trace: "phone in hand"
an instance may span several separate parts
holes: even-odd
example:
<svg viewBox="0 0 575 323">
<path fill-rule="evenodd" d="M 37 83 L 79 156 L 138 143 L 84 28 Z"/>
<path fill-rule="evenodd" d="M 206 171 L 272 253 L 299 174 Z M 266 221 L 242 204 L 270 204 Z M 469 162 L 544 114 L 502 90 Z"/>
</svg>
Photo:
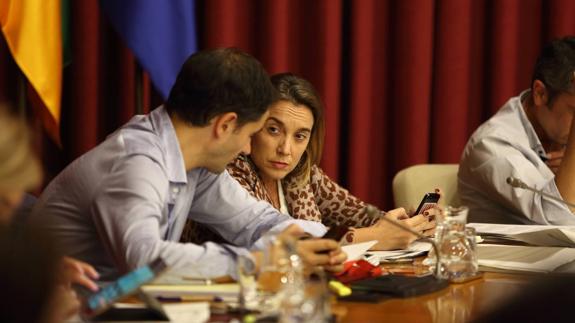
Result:
<svg viewBox="0 0 575 323">
<path fill-rule="evenodd" d="M 82 313 L 84 317 L 90 318 L 98 315 L 109 309 L 115 302 L 120 300 L 125 297 L 136 293 L 141 286 L 151 281 L 167 269 L 167 265 L 160 257 L 148 265 L 139 268 L 121 277 L 117 280 L 101 288 L 99 291 L 86 295 L 84 306 Z"/>
<path fill-rule="evenodd" d="M 440 194 L 436 193 L 426 193 L 422 199 L 417 209 L 413 215 L 413 216 L 421 214 L 430 209 L 436 206 L 439 200 L 440 196 Z"/>
<path fill-rule="evenodd" d="M 322 239 L 330 239 L 335 240 L 339 242 L 345 235 L 349 230 L 350 229 L 346 226 L 342 225 L 335 225 L 337 226 L 330 227 L 330 228 L 322 237 Z"/>
<path fill-rule="evenodd" d="M 322 239 L 330 239 L 334 240 L 338 242 L 342 239 L 349 230 L 348 226 L 342 225 L 337 225 L 329 228 L 329 230 L 322 237 Z M 326 254 L 330 252 L 330 250 L 326 250 L 318 252 L 320 254 Z"/>
</svg>

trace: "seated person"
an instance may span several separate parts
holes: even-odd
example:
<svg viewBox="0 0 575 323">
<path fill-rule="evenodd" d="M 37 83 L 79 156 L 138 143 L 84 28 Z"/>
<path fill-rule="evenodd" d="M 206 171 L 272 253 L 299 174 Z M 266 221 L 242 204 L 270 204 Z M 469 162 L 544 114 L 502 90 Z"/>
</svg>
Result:
<svg viewBox="0 0 575 323">
<path fill-rule="evenodd" d="M 79 309 L 79 301 L 71 287 L 72 283 L 83 285 L 87 288 L 96 290 L 98 286 L 91 280 L 97 278 L 97 272 L 89 265 L 68 257 L 61 257 L 55 248 L 51 245 L 49 237 L 42 231 L 24 224 L 15 225 L 12 220 L 13 212 L 18 206 L 25 190 L 34 189 L 41 182 L 41 171 L 40 166 L 30 147 L 28 131 L 25 124 L 8 113 L 8 108 L 0 104 L 0 128 L 2 132 L 0 139 L 0 258 L 0 289 L 3 295 L 0 301 L 0 322 L 61 322 Z"/>
<path fill-rule="evenodd" d="M 575 113 L 575 37 L 567 37 L 552 42 L 544 47 L 535 65 L 530 89 L 511 99 L 491 118 L 478 128 L 470 138 L 462 155 L 458 177 L 458 189 L 462 202 L 470 208 L 469 221 L 477 222 L 529 224 L 575 225 L 573 210 L 563 203 L 528 190 L 512 187 L 505 182 L 508 177 L 518 178 L 529 186 L 547 193 L 561 200 L 575 203 L 575 187 L 572 182 L 575 177 L 575 125 L 572 121 Z"/>
<path fill-rule="evenodd" d="M 389 250 L 406 247 L 417 237 L 381 219 L 380 216 L 386 216 L 426 235 L 431 235 L 436 221 L 428 221 L 428 217 L 420 215 L 409 218 L 402 208 L 372 217 L 365 212 L 366 204 L 332 181 L 317 165 L 321 158 L 324 136 L 324 120 L 321 99 L 311 84 L 305 80 L 289 73 L 275 75 L 271 77 L 272 83 L 279 93 L 279 97 L 271 106 L 263 128 L 252 139 L 250 155 L 242 155 L 228 166 L 228 172 L 251 194 L 260 200 L 267 201 L 284 214 L 288 214 L 295 218 L 321 222 L 327 226 L 346 226 L 350 229 L 343 239 L 344 244 L 375 240 L 379 241 L 373 249 Z M 189 223 L 182 238 L 188 241 L 199 241 L 216 239 L 211 233 L 195 223 Z"/>
<path fill-rule="evenodd" d="M 104 279 L 110 280 L 161 257 L 166 262 L 172 274 L 203 278 L 226 276 L 236 277 L 236 259 L 241 255 L 252 259 L 256 267 L 261 256 L 261 237 L 265 232 L 277 233 L 293 229 L 290 225 L 295 224 L 310 234 L 320 236 L 326 232 L 325 226 L 309 221 L 299 221 L 280 214 L 272 207 L 251 197 L 224 169 L 242 151 L 249 152 L 250 137 L 262 127 L 275 93 L 267 74 L 259 62 L 247 54 L 235 49 L 218 49 L 198 52 L 189 57 L 183 66 L 165 104 L 146 115 L 136 116 L 96 147 L 73 162 L 50 183 L 36 204 L 31 218 L 52 233 L 65 253 L 94 265 Z M 180 237 L 187 217 L 204 223 L 235 245 L 179 243 Z M 322 249 L 331 252 L 306 259 L 316 265 L 330 265 L 339 268 L 345 257 L 335 242 L 327 240 L 310 240 L 304 244 L 312 250 Z"/>
</svg>

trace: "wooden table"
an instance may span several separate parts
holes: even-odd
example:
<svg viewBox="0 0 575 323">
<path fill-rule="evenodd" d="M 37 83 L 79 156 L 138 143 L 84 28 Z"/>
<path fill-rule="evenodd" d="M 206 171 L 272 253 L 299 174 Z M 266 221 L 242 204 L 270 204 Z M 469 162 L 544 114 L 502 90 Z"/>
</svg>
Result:
<svg viewBox="0 0 575 323">
<path fill-rule="evenodd" d="M 482 278 L 462 284 L 452 284 L 447 288 L 437 292 L 416 297 L 387 299 L 375 304 L 348 302 L 340 302 L 332 308 L 339 318 L 338 322 L 347 323 L 355 323 L 398 322 L 405 323 L 414 322 L 423 323 L 430 322 L 453 323 L 467 322 L 487 313 L 519 293 L 525 287 L 532 277 L 528 275 L 491 273 L 485 273 Z"/>
</svg>

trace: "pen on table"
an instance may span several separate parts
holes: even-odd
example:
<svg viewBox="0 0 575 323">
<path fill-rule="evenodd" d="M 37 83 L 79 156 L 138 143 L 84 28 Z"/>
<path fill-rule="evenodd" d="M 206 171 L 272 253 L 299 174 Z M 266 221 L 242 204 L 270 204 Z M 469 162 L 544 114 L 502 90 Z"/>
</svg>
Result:
<svg viewBox="0 0 575 323">
<path fill-rule="evenodd" d="M 182 295 L 180 296 L 157 296 L 157 299 L 162 302 L 183 302 L 202 301 L 223 302 L 223 298 L 222 298 L 218 296 L 190 296 Z"/>
<path fill-rule="evenodd" d="M 212 285 L 213 283 L 214 282 L 210 279 L 208 278 L 204 278 L 186 277 L 185 276 L 181 278 L 185 281 L 186 281 L 186 284 L 195 285 Z"/>
</svg>

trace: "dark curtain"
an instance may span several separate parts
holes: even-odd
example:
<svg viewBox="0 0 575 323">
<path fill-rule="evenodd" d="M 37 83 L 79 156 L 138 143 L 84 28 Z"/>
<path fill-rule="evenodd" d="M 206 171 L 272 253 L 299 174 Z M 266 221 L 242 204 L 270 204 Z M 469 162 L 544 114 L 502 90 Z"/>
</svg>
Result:
<svg viewBox="0 0 575 323">
<path fill-rule="evenodd" d="M 529 87 L 533 65 L 542 44 L 554 38 L 575 34 L 575 2 L 570 0 L 315 0 L 197 0 L 197 23 L 201 48 L 237 46 L 258 58 L 270 73 L 291 71 L 310 80 L 321 94 L 326 108 L 327 133 L 322 165 L 326 172 L 358 196 L 384 208 L 391 208 L 391 180 L 396 172 L 408 166 L 421 163 L 456 163 L 469 136 L 478 125 L 489 117 L 510 97 Z M 101 13 L 96 0 L 72 1 L 72 63 L 65 67 L 61 131 L 62 147 L 57 147 L 45 139 L 39 145 L 49 179 L 73 159 L 102 141 L 106 135 L 125 122 L 142 106 L 145 112 L 161 103 L 146 74 L 140 68 L 132 55 Z M 32 90 L 25 85 L 7 50 L 5 43 L 0 40 L 0 99 L 21 107 L 19 100 L 27 93 L 27 110 L 33 121 L 38 102 Z M 35 129 L 41 129 L 35 121 Z"/>
</svg>

